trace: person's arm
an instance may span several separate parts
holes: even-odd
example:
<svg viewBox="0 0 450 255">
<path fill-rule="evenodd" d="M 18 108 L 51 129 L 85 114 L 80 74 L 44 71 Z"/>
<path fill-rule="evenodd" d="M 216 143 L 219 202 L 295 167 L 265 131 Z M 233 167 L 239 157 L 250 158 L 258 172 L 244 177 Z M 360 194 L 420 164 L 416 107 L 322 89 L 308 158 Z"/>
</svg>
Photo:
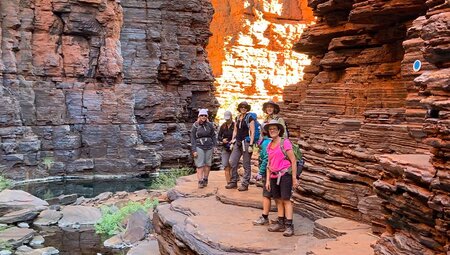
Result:
<svg viewBox="0 0 450 255">
<path fill-rule="evenodd" d="M 234 124 L 234 126 L 232 138 L 231 142 L 234 142 L 236 138 L 237 132 L 237 121 L 235 121 Z"/>
<path fill-rule="evenodd" d="M 249 128 L 250 144 L 250 146 L 254 144 L 254 140 L 255 126 L 255 122 L 252 118 L 249 124 L 250 125 Z"/>
<path fill-rule="evenodd" d="M 268 164 L 268 167 L 266 171 L 266 188 L 269 192 L 271 188 L 270 183 L 270 164 Z"/>
<path fill-rule="evenodd" d="M 259 175 L 261 175 L 261 176 L 267 172 L 268 159 L 267 148 L 268 147 L 261 146 L 260 152 L 260 156 L 261 162 L 259 166 Z"/>
<path fill-rule="evenodd" d="M 222 126 L 224 125 L 220 126 L 218 134 L 218 140 L 221 141 L 224 139 L 224 126 Z"/>
<path fill-rule="evenodd" d="M 213 144 L 213 147 L 216 147 L 217 145 L 217 135 L 215 131 L 214 124 L 212 123 L 210 123 L 211 133 L 212 140 Z"/>
<path fill-rule="evenodd" d="M 191 129 L 191 135 L 190 133 L 191 143 L 191 149 L 192 153 L 196 153 L 196 135 L 197 129 L 195 125 L 195 122 Z"/>
</svg>

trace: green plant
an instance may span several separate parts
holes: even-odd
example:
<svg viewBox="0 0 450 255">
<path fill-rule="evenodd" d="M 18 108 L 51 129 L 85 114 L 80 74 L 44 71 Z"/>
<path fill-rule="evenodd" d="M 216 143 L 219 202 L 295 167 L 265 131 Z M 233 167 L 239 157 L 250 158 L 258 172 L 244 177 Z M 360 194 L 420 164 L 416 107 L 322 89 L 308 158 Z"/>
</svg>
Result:
<svg viewBox="0 0 450 255">
<path fill-rule="evenodd" d="M 45 169 L 49 169 L 53 166 L 54 162 L 53 158 L 51 157 L 47 157 L 43 158 L 42 164 L 45 166 Z"/>
<path fill-rule="evenodd" d="M 12 181 L 0 175 L 0 191 L 1 191 L 8 188 L 12 187 Z"/>
<path fill-rule="evenodd" d="M 55 197 L 54 193 L 49 189 L 47 189 L 45 193 L 43 195 L 43 199 L 45 200 L 50 199 Z"/>
<path fill-rule="evenodd" d="M 13 248 L 12 244 L 7 241 L 1 240 L 0 241 L 0 250 L 4 250 L 11 251 L 13 250 Z"/>
<path fill-rule="evenodd" d="M 102 215 L 100 219 L 95 225 L 95 229 L 97 234 L 105 235 L 110 236 L 117 234 L 124 230 L 122 223 L 125 218 L 133 213 L 141 210 L 146 211 L 151 208 L 155 208 L 159 203 L 157 199 L 148 199 L 142 204 L 138 202 L 129 201 L 126 205 L 119 209 L 113 206 L 105 206 L 101 207 Z"/>
<path fill-rule="evenodd" d="M 163 190 L 169 189 L 175 186 L 176 184 L 176 180 L 180 177 L 192 174 L 193 173 L 192 169 L 188 168 L 180 168 L 178 169 L 171 169 L 165 172 L 160 173 L 158 177 L 154 180 L 152 180 L 151 185 L 150 183 L 149 189 L 157 190 L 158 189 L 165 189 Z"/>
</svg>

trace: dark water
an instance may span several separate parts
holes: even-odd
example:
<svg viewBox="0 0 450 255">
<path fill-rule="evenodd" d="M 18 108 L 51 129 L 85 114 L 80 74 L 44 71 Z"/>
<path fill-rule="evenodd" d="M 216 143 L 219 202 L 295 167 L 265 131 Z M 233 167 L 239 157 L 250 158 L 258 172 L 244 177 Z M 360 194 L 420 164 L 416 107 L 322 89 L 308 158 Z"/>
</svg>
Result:
<svg viewBox="0 0 450 255">
<path fill-rule="evenodd" d="M 35 229 L 39 231 L 39 234 L 43 236 L 45 240 L 44 247 L 54 247 L 59 250 L 61 255 L 94 255 L 98 254 L 107 255 L 124 255 L 127 253 L 127 249 L 121 250 L 114 250 L 105 248 L 102 244 L 104 240 L 98 235 L 96 235 L 94 229 L 83 228 L 75 230 L 75 229 L 66 228 L 62 229 L 56 226 L 51 227 L 36 227 Z"/>
<path fill-rule="evenodd" d="M 83 196 L 87 198 L 92 198 L 103 192 L 113 192 L 123 191 L 132 192 L 137 190 L 148 189 L 153 179 L 154 178 L 121 178 L 117 179 L 106 179 L 72 180 L 74 179 L 56 181 L 24 184 L 14 186 L 14 189 L 21 189 L 42 199 L 47 199 L 63 195 L 76 194 L 80 197 Z"/>
</svg>

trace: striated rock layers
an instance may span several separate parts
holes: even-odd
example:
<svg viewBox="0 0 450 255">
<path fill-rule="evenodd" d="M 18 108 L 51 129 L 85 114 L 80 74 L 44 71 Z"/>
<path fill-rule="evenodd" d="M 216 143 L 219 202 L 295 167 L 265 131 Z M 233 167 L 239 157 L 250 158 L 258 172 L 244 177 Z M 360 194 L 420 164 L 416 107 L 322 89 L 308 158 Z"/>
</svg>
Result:
<svg viewBox="0 0 450 255">
<path fill-rule="evenodd" d="M 311 57 L 311 65 L 306 67 L 303 81 L 296 85 L 285 88 L 283 110 L 292 134 L 300 139 L 307 163 L 298 191 L 295 195 L 296 210 L 313 218 L 339 216 L 372 223 L 373 231 L 383 234 L 375 246 L 375 254 L 446 254 L 449 249 L 450 199 L 449 135 L 450 33 L 450 7 L 445 0 L 369 1 L 339 1 L 313 0 L 308 3 L 318 18 L 317 23 L 306 30 L 294 49 Z M 413 70 L 414 60 L 422 60 L 422 68 L 418 71 Z"/>
<path fill-rule="evenodd" d="M 209 26 L 213 13 L 212 5 L 206 0 L 157 1 L 67 0 L 9 0 L 0 2 L 0 34 L 1 48 L 0 74 L 2 81 L 0 85 L 0 157 L 1 173 L 12 178 L 32 178 L 54 175 L 101 174 L 119 174 L 152 170 L 189 161 L 187 146 L 188 123 L 192 123 L 199 107 L 215 107 L 215 102 L 211 93 L 213 79 L 204 48 L 210 35 Z"/>
<path fill-rule="evenodd" d="M 262 113 L 262 102 L 270 99 L 281 100 L 281 96 L 284 86 L 297 83 L 303 73 L 303 68 L 310 63 L 306 55 L 292 51 L 292 46 L 300 37 L 305 27 L 313 21 L 311 9 L 306 6 L 307 1 L 293 0 L 233 0 L 229 1 L 211 0 L 215 10 L 215 14 L 211 23 L 211 30 L 213 34 L 207 48 L 209 58 L 215 78 L 216 96 L 221 105 L 220 111 L 227 110 L 235 111 L 237 100 L 249 100 L 254 111 Z"/>
</svg>

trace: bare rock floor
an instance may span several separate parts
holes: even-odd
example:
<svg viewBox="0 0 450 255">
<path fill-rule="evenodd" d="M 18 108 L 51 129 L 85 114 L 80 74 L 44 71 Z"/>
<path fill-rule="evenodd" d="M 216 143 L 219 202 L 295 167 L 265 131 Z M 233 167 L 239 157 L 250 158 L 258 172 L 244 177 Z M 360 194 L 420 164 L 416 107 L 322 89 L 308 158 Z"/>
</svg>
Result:
<svg viewBox="0 0 450 255">
<path fill-rule="evenodd" d="M 286 254 L 306 254 L 310 255 L 341 254 L 374 254 L 370 245 L 378 238 L 370 233 L 370 226 L 339 218 L 326 219 L 315 223 L 308 219 L 299 215 L 294 216 L 295 233 L 294 237 L 283 237 L 282 233 L 272 233 L 267 231 L 267 226 L 255 226 L 251 223 L 261 215 L 262 188 L 251 185 L 247 192 L 240 192 L 235 189 L 226 191 L 223 172 L 218 172 L 211 172 L 208 187 L 202 189 L 198 189 L 195 175 L 184 177 L 179 180 L 173 192 L 177 194 L 178 198 L 170 204 L 161 204 L 157 209 L 154 220 L 155 226 L 160 235 L 158 238 L 161 254 Z M 276 212 L 271 212 L 269 218 L 276 219 Z M 320 239 L 314 236 L 315 232 L 320 232 Z"/>
</svg>

